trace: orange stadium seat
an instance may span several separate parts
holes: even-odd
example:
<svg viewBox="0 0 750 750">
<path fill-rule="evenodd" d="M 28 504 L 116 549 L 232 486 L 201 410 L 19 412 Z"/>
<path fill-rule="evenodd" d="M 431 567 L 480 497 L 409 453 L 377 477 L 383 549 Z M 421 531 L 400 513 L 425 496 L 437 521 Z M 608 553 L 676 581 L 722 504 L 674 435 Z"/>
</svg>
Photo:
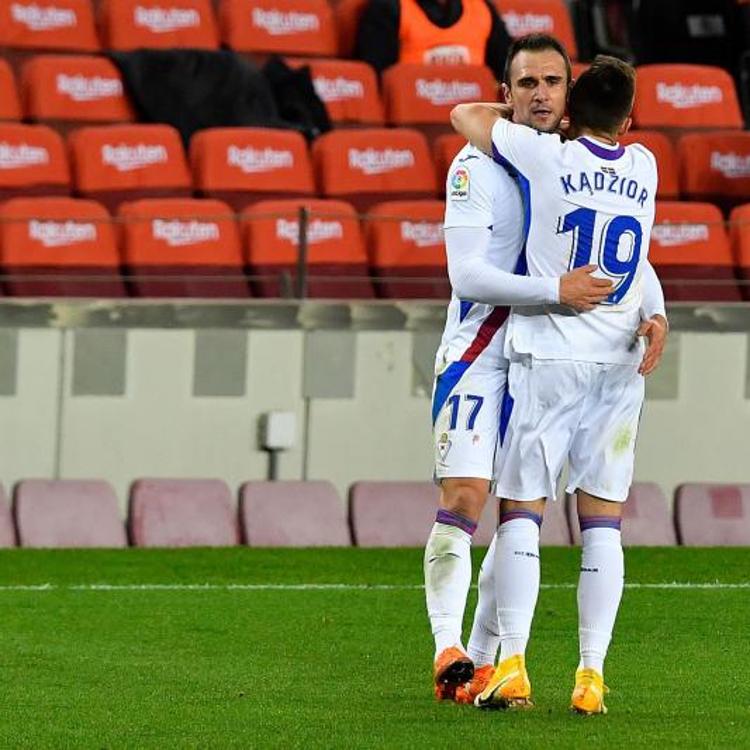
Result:
<svg viewBox="0 0 750 750">
<path fill-rule="evenodd" d="M 122 201 L 145 197 L 186 196 L 191 192 L 190 175 L 179 135 L 174 128 L 164 125 L 114 125 L 108 126 L 79 128 L 70 135 L 69 142 L 75 177 L 75 189 L 80 196 L 96 198 L 113 211 Z"/>
<path fill-rule="evenodd" d="M 430 134 L 453 132 L 449 120 L 450 111 L 458 103 L 478 101 L 493 101 L 497 99 L 497 85 L 491 70 L 483 66 L 455 65 L 426 65 L 403 63 L 392 66 L 383 73 L 382 79 L 384 100 L 389 123 L 398 125 L 431 126 Z"/>
<path fill-rule="evenodd" d="M 238 229 L 233 214 L 227 205 L 215 200 L 185 199 L 146 199 L 123 204 L 118 214 L 121 221 L 122 250 L 133 293 L 139 297 L 223 297 L 246 298 L 250 293 L 243 273 L 241 248 Z"/>
<path fill-rule="evenodd" d="M 257 203 L 242 215 L 246 264 L 258 294 L 267 297 L 289 296 L 296 291 L 300 224 L 300 209 L 303 205 L 309 209 L 307 232 L 307 296 L 323 298 L 370 298 L 374 296 L 368 273 L 367 258 L 358 219 L 352 206 L 340 200 L 304 200 L 264 201 Z"/>
<path fill-rule="evenodd" d="M 375 70 L 364 62 L 347 60 L 288 58 L 287 62 L 294 67 L 309 66 L 314 87 L 318 95 L 324 103 L 331 119 L 337 125 L 358 125 L 379 126 L 384 124 L 383 108 L 378 89 L 378 82 Z"/>
<path fill-rule="evenodd" d="M 746 201 L 750 195 L 750 132 L 730 132 L 699 133 L 683 136 L 678 143 L 678 153 L 681 171 L 681 182 L 683 196 L 691 199 L 715 202 L 726 208 Z"/>
<path fill-rule="evenodd" d="M 69 193 L 70 177 L 68 163 L 63 141 L 57 133 L 47 126 L 0 123 L 0 200 L 10 197 L 45 194 L 54 195 L 63 195 Z"/>
<path fill-rule="evenodd" d="M 638 142 L 643 145 L 653 153 L 657 161 L 659 178 L 657 194 L 658 199 L 676 199 L 679 195 L 679 174 L 677 157 L 675 149 L 670 139 L 660 131 L 642 130 L 633 130 L 620 138 L 620 142 L 623 146 Z"/>
<path fill-rule="evenodd" d="M 0 205 L 0 261 L 6 278 L 5 287 L 7 294 L 29 296 L 126 297 L 126 290 L 120 274 L 120 262 L 114 229 L 109 215 L 103 207 L 93 201 L 65 198 L 44 197 L 12 199 Z"/>
<path fill-rule="evenodd" d="M 239 52 L 266 54 L 272 53 L 336 57 L 337 51 L 337 36 L 332 10 L 326 0 L 223 0 L 219 8 L 220 23 L 223 42 L 232 49 Z"/>
<path fill-rule="evenodd" d="M 564 0 L 495 0 L 495 4 L 511 37 L 516 38 L 532 33 L 539 33 L 550 34 L 558 38 L 565 46 L 571 59 L 575 60 L 578 56 L 577 44 L 569 11 Z"/>
<path fill-rule="evenodd" d="M 750 302 L 750 203 L 736 208 L 730 214 L 729 225 L 734 257 L 743 283 L 743 297 Z"/>
<path fill-rule="evenodd" d="M 44 3 L 37 0 L 0 0 L 0 47 L 24 50 L 64 50 L 90 52 L 99 50 L 100 46 L 96 32 L 92 7 L 90 0 L 59 0 Z"/>
<path fill-rule="evenodd" d="M 467 142 L 463 136 L 454 133 L 438 136 L 435 140 L 433 146 L 433 151 L 437 174 L 439 190 L 444 195 L 448 170 L 454 158 Z"/>
<path fill-rule="evenodd" d="M 352 57 L 354 52 L 359 21 L 361 14 L 369 0 L 338 0 L 333 4 L 338 34 L 338 40 L 339 56 L 346 58 Z"/>
<path fill-rule="evenodd" d="M 26 116 L 35 121 L 65 123 L 131 122 L 134 118 L 134 112 L 125 94 L 121 76 L 116 66 L 106 58 L 91 56 L 38 55 L 26 62 L 22 69 L 21 84 Z"/>
<path fill-rule="evenodd" d="M 692 129 L 701 128 L 743 128 L 743 121 L 734 82 L 729 73 L 718 67 L 681 64 L 677 65 L 645 65 L 637 68 L 637 90 L 633 113 L 634 124 L 639 128 Z"/>
<path fill-rule="evenodd" d="M 450 295 L 443 234 L 444 203 L 433 199 L 420 201 L 393 201 L 380 204 L 370 211 L 366 218 L 365 227 L 369 258 L 378 296 L 386 298 L 427 298 L 448 299 Z"/>
<path fill-rule="evenodd" d="M 21 110 L 20 101 L 13 72 L 7 61 L 0 59 L 0 120 L 5 120 L 16 121 L 21 119 Z"/>
<path fill-rule="evenodd" d="M 294 131 L 262 128 L 217 128 L 201 131 L 194 136 L 190 145 L 190 156 L 196 189 L 203 195 L 225 201 L 237 211 L 245 207 L 253 200 L 308 195 L 314 193 L 314 180 L 306 143 L 302 135 Z"/>
<path fill-rule="evenodd" d="M 655 225 L 652 232 L 649 258 L 661 280 L 668 301 L 740 301 L 740 295 L 734 271 L 734 263 L 721 212 L 715 205 L 704 203 L 657 201 Z"/>
<path fill-rule="evenodd" d="M 129 50 L 141 48 L 182 48 L 215 49 L 219 47 L 218 30 L 210 0 L 104 0 L 100 7 L 100 19 L 103 31 L 103 40 L 107 48 L 117 50 Z"/>
<path fill-rule="evenodd" d="M 426 140 L 418 131 L 403 128 L 394 130 L 382 129 L 365 129 L 328 132 L 313 143 L 313 158 L 321 194 L 330 198 L 341 198 L 353 203 L 358 210 L 365 210 L 377 202 L 391 199 L 435 197 L 436 190 L 434 169 Z"/>
</svg>

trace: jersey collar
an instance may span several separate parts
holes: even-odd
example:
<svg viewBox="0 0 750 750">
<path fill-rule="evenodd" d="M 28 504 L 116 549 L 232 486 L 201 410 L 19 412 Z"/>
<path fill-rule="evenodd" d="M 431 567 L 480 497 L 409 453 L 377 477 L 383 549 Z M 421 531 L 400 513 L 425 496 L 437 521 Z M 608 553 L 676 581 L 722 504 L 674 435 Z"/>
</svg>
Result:
<svg viewBox="0 0 750 750">
<path fill-rule="evenodd" d="M 608 147 L 603 144 L 598 143 L 584 137 L 579 137 L 577 140 L 588 149 L 591 153 L 600 158 L 607 160 L 614 160 L 618 159 L 624 154 L 625 150 L 624 146 L 617 144 L 612 147 Z"/>
</svg>

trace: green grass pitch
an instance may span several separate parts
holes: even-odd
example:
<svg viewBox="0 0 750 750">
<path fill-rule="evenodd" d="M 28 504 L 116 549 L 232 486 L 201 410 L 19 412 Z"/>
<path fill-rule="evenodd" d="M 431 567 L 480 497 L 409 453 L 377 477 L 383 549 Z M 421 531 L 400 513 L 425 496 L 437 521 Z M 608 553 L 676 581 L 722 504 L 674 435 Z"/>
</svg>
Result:
<svg viewBox="0 0 750 750">
<path fill-rule="evenodd" d="M 421 550 L 237 550 L 3 551 L 0 555 L 0 605 L 2 612 L 0 667 L 0 748 L 364 748 L 682 748 L 750 748 L 750 554 L 749 550 L 631 549 L 626 552 L 627 581 L 632 585 L 626 590 L 606 670 L 610 688 L 608 717 L 582 718 L 567 711 L 577 657 L 575 596 L 578 550 L 547 548 L 542 553 L 543 584 L 528 659 L 537 707 L 533 711 L 508 714 L 434 702 L 430 680 L 432 649 L 421 585 Z M 652 585 L 672 582 L 711 585 L 676 588 Z M 468 628 L 475 592 L 465 618 Z"/>
</svg>

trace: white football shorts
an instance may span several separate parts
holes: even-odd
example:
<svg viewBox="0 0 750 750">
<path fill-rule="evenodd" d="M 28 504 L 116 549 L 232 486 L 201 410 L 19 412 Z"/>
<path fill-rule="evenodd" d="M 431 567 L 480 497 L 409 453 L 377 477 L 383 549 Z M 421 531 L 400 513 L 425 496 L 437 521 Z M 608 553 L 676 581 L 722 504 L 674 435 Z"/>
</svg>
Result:
<svg viewBox="0 0 750 750">
<path fill-rule="evenodd" d="M 554 499 L 559 478 L 566 459 L 569 463 L 568 493 L 578 488 L 596 497 L 617 502 L 625 502 L 632 481 L 636 438 L 644 396 L 644 378 L 637 371 L 637 366 L 554 360 L 536 360 L 530 357 L 511 362 L 508 375 L 508 392 L 500 430 L 501 439 L 497 454 L 497 478 L 496 493 L 499 497 L 516 500 Z"/>
<path fill-rule="evenodd" d="M 480 358 L 468 365 L 460 360 L 446 363 L 437 374 L 433 390 L 433 426 L 435 465 L 434 475 L 436 481 L 446 478 L 463 477 L 492 480 L 499 436 L 500 410 L 507 379 L 507 365 L 485 364 Z"/>
</svg>

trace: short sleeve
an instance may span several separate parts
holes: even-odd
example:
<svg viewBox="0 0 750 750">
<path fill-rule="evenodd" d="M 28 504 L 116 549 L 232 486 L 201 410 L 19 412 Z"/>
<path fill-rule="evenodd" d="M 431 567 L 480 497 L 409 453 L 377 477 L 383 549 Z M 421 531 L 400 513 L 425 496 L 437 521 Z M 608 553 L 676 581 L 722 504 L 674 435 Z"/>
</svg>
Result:
<svg viewBox="0 0 750 750">
<path fill-rule="evenodd" d="M 455 157 L 448 172 L 446 190 L 445 228 L 462 227 L 478 227 L 487 228 L 493 226 L 495 185 L 496 175 L 492 173 L 495 167 L 492 161 L 479 151 L 467 146 Z"/>
<path fill-rule="evenodd" d="M 549 153 L 556 147 L 560 147 L 561 143 L 557 135 L 542 133 L 526 126 L 513 123 L 503 118 L 499 118 L 495 123 L 492 129 L 492 154 L 494 161 L 506 168 L 510 168 L 525 175 L 530 175 L 538 172 L 545 164 L 549 167 Z"/>
</svg>

